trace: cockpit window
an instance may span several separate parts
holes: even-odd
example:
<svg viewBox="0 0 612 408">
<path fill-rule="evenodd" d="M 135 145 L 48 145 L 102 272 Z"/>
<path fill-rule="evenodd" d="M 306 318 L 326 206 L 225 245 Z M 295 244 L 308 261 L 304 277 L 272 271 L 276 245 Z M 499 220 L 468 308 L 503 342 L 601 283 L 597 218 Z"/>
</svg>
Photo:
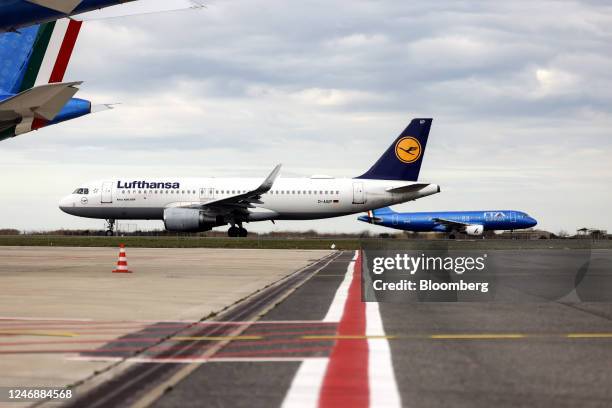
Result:
<svg viewBox="0 0 612 408">
<path fill-rule="evenodd" d="M 75 194 L 88 195 L 89 193 L 89 189 L 87 188 L 78 188 L 72 193 Z"/>
</svg>

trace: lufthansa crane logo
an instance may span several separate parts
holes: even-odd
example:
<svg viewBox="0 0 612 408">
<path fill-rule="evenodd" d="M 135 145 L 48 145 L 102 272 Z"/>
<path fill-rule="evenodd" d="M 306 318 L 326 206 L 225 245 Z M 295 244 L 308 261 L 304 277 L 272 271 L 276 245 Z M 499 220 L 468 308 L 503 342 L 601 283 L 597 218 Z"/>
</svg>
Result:
<svg viewBox="0 0 612 408">
<path fill-rule="evenodd" d="M 416 138 L 412 137 L 403 137 L 396 143 L 395 150 L 396 155 L 399 160 L 404 163 L 412 163 L 418 160 L 421 156 L 422 151 L 421 146 L 419 142 Z"/>
</svg>

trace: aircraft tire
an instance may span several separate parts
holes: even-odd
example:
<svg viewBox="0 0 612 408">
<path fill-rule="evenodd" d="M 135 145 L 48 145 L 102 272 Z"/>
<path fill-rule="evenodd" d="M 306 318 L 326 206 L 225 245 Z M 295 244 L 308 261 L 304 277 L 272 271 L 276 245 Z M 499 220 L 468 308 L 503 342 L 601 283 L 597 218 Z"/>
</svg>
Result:
<svg viewBox="0 0 612 408">
<path fill-rule="evenodd" d="M 229 237 L 238 237 L 239 235 L 239 230 L 237 227 L 233 226 L 229 228 L 227 233 Z"/>
<path fill-rule="evenodd" d="M 111 230 L 107 230 L 105 234 L 110 237 L 114 235 L 113 231 Z"/>
<path fill-rule="evenodd" d="M 455 234 L 450 234 L 449 237 L 449 239 L 454 240 L 456 238 Z"/>
<path fill-rule="evenodd" d="M 239 228 L 238 231 L 238 236 L 241 237 L 247 237 L 248 235 L 248 231 L 244 228 Z"/>
</svg>

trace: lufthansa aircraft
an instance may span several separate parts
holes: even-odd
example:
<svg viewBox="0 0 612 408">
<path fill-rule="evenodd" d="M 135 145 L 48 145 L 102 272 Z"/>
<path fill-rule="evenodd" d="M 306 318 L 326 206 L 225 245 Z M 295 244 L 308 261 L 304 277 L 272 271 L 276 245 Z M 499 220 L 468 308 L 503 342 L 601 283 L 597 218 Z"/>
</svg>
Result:
<svg viewBox="0 0 612 408">
<path fill-rule="evenodd" d="M 242 223 L 270 220 L 307 220 L 342 216 L 413 200 L 440 192 L 439 185 L 417 182 L 431 124 L 433 119 L 414 119 L 389 148 L 367 172 L 357 178 L 335 178 L 327 176 L 314 176 L 310 178 L 279 178 L 280 164 L 264 180 L 255 178 L 197 178 L 179 179 L 125 178 L 101 180 L 82 184 L 70 195 L 62 199 L 58 207 L 66 213 L 82 217 L 106 219 L 109 225 L 108 236 L 113 234 L 115 219 L 144 219 L 163 220 L 167 230 L 181 232 L 207 231 L 215 227 L 230 224 L 228 235 L 232 237 L 248 235 Z"/>
<path fill-rule="evenodd" d="M 365 222 L 401 230 L 420 232 L 444 232 L 449 233 L 449 238 L 454 239 L 456 232 L 462 232 L 474 236 L 481 236 L 485 230 L 513 230 L 530 228 L 536 225 L 537 221 L 524 212 L 511 210 L 464 211 L 440 212 L 398 213 L 387 207 L 368 212 L 368 215 L 361 216 L 357 219 Z"/>
<path fill-rule="evenodd" d="M 35 24 L 52 21 L 77 14 L 129 2 L 135 0 L 2 0 L 0 3 L 0 32 L 16 31 L 17 29 Z"/>
<path fill-rule="evenodd" d="M 92 112 L 92 104 L 86 100 L 73 98 L 82 82 L 63 82 L 64 75 L 71 57 L 82 23 L 74 20 L 64 19 L 29 27 L 18 33 L 0 33 L 0 62 L 3 66 L 0 70 L 0 141 L 5 139 L 88 114 Z"/>
</svg>

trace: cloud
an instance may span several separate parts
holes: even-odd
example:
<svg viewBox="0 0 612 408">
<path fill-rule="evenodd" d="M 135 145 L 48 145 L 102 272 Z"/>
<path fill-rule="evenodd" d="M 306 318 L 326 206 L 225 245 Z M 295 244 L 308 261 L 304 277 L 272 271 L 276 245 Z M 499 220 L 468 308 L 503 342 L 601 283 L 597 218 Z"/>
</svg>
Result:
<svg viewBox="0 0 612 408">
<path fill-rule="evenodd" d="M 266 173 L 276 162 L 284 162 L 284 176 L 324 173 L 351 177 L 366 170 L 414 116 L 435 117 L 422 174 L 425 179 L 441 184 L 444 193 L 399 207 L 403 209 L 468 209 L 513 207 L 540 215 L 540 225 L 553 231 L 586 225 L 612 229 L 606 205 L 611 201 L 612 170 L 606 158 L 612 154 L 609 130 L 612 124 L 612 54 L 610 46 L 612 7 L 606 2 L 592 1 L 550 2 L 459 2 L 337 1 L 333 6 L 323 1 L 301 2 L 228 0 L 210 2 L 204 10 L 146 15 L 86 22 L 66 79 L 85 81 L 79 94 L 98 103 L 122 102 L 114 109 L 1 143 L 0 170 L 12 176 L 0 212 L 14 227 L 33 228 L 85 225 L 89 222 L 60 214 L 55 200 L 82 181 L 121 174 L 245 176 Z M 322 230 L 360 230 L 368 227 L 351 217 L 312 223 Z M 41 199 L 23 203 L 24 186 L 34 186 Z M 303 224 L 280 223 L 279 229 Z M 257 228 L 273 228 L 266 223 Z"/>
</svg>

